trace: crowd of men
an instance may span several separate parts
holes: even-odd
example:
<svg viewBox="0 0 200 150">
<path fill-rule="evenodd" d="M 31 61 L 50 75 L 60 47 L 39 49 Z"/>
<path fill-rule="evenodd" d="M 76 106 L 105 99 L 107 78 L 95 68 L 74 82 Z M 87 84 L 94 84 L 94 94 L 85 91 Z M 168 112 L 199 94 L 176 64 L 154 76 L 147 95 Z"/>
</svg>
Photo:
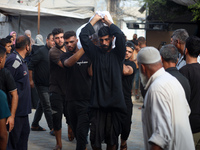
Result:
<svg viewBox="0 0 200 150">
<path fill-rule="evenodd" d="M 171 44 L 165 45 L 159 50 L 150 46 L 146 46 L 146 41 L 144 37 L 138 37 L 135 33 L 132 41 L 126 41 L 125 36 L 121 30 L 109 20 L 107 16 L 102 17 L 97 14 L 82 29 L 79 36 L 81 41 L 82 49 L 78 49 L 77 45 L 78 39 L 74 31 L 69 31 L 65 32 L 60 28 L 55 28 L 48 35 L 44 44 L 42 35 L 37 35 L 35 41 L 31 38 L 31 34 L 30 30 L 26 30 L 24 35 L 16 36 L 16 32 L 13 31 L 9 36 L 0 40 L 0 134 L 0 149 L 5 150 L 28 150 L 28 139 L 30 131 L 45 131 L 45 129 L 39 125 L 43 112 L 44 113 L 51 135 L 55 135 L 56 143 L 54 150 L 59 150 L 63 149 L 61 140 L 62 128 L 62 115 L 64 114 L 68 128 L 68 137 L 71 142 L 76 137 L 76 150 L 86 150 L 89 136 L 91 146 L 93 150 L 102 150 L 101 144 L 104 142 L 107 146 L 107 150 L 122 150 L 133 149 L 127 147 L 127 142 L 131 129 L 133 104 L 131 97 L 134 92 L 137 100 L 139 97 L 139 87 L 140 87 L 144 101 L 142 108 L 142 119 L 145 150 L 192 150 L 199 149 L 200 139 L 200 108 L 199 94 L 200 82 L 198 78 L 200 75 L 200 65 L 197 61 L 200 51 L 200 38 L 193 36 L 189 36 L 185 29 L 178 29 L 174 31 L 171 37 Z M 33 121 L 30 128 L 28 116 L 31 112 L 31 98 L 32 88 L 36 88 L 39 99 Z M 98 22 L 107 24 L 98 30 L 99 44 L 91 39 L 91 35 L 95 33 L 93 26 Z M 135 79 L 135 91 L 131 90 Z M 113 47 L 112 43 L 115 37 L 115 43 Z M 118 140 L 120 136 L 120 145 Z"/>
</svg>

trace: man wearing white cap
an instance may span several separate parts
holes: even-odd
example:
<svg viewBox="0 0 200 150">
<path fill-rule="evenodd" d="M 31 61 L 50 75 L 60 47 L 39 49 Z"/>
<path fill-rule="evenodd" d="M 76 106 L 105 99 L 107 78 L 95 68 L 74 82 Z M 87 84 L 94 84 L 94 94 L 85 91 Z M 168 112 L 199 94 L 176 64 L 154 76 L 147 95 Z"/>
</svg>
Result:
<svg viewBox="0 0 200 150">
<path fill-rule="evenodd" d="M 186 99 L 184 91 L 181 85 L 177 79 L 166 72 L 162 66 L 161 59 L 159 52 L 156 48 L 152 47 L 145 47 L 140 50 L 137 57 L 138 62 L 140 71 L 141 81 L 147 92 L 144 99 L 144 105 L 142 109 L 142 115 L 143 129 L 145 149 L 148 150 L 162 150 L 160 149 L 169 150 L 194 150 L 194 144 L 191 130 L 188 117 L 190 113 L 190 109 Z"/>
</svg>

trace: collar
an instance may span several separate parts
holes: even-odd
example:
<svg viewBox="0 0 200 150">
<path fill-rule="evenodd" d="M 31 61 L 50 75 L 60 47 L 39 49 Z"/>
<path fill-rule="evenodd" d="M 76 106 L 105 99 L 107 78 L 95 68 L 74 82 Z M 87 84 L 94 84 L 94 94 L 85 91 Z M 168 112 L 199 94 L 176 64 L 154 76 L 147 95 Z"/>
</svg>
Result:
<svg viewBox="0 0 200 150">
<path fill-rule="evenodd" d="M 156 78 L 160 76 L 164 73 L 165 73 L 165 71 L 163 67 L 161 68 L 154 73 L 149 79 L 144 89 L 147 90 L 152 83 L 154 82 Z"/>
<path fill-rule="evenodd" d="M 171 67 L 169 68 L 168 68 L 164 71 L 168 71 L 166 72 L 171 71 L 177 71 L 179 70 L 175 67 Z"/>
<path fill-rule="evenodd" d="M 12 52 L 17 55 L 16 58 L 17 58 L 22 62 L 24 62 L 22 63 L 26 62 L 19 53 L 15 50 L 15 51 Z"/>
</svg>

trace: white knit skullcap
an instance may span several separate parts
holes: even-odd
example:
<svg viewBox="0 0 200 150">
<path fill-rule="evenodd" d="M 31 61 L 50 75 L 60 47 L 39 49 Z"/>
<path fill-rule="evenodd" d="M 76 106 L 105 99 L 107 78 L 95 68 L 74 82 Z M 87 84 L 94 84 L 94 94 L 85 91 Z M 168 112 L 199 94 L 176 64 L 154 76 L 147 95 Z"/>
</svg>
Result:
<svg viewBox="0 0 200 150">
<path fill-rule="evenodd" d="M 157 62 L 161 60 L 161 57 L 159 52 L 156 48 L 152 47 L 146 47 L 142 48 L 138 53 L 137 58 L 138 63 L 145 64 L 152 64 Z"/>
</svg>

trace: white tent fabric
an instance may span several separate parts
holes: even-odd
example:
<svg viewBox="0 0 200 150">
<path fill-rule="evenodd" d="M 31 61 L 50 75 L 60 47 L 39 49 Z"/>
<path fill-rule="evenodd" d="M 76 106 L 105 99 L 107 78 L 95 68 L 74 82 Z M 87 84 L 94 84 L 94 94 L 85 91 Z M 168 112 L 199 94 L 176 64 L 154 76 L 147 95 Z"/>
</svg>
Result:
<svg viewBox="0 0 200 150">
<path fill-rule="evenodd" d="M 178 4 L 186 6 L 188 6 L 196 3 L 195 0 L 171 0 Z"/>
<path fill-rule="evenodd" d="M 41 16 L 62 16 L 66 17 L 77 18 L 81 19 L 90 18 L 93 14 L 93 13 L 95 6 L 95 0 L 89 0 L 85 1 L 79 0 L 73 1 L 75 0 L 40 0 L 41 2 L 40 10 L 41 14 Z M 14 16 L 22 15 L 31 16 L 37 16 L 38 8 L 37 9 L 38 4 L 38 0 L 20 0 L 20 3 L 17 2 L 17 0 L 1 0 L 0 3 L 0 9 L 2 13 Z"/>
</svg>

